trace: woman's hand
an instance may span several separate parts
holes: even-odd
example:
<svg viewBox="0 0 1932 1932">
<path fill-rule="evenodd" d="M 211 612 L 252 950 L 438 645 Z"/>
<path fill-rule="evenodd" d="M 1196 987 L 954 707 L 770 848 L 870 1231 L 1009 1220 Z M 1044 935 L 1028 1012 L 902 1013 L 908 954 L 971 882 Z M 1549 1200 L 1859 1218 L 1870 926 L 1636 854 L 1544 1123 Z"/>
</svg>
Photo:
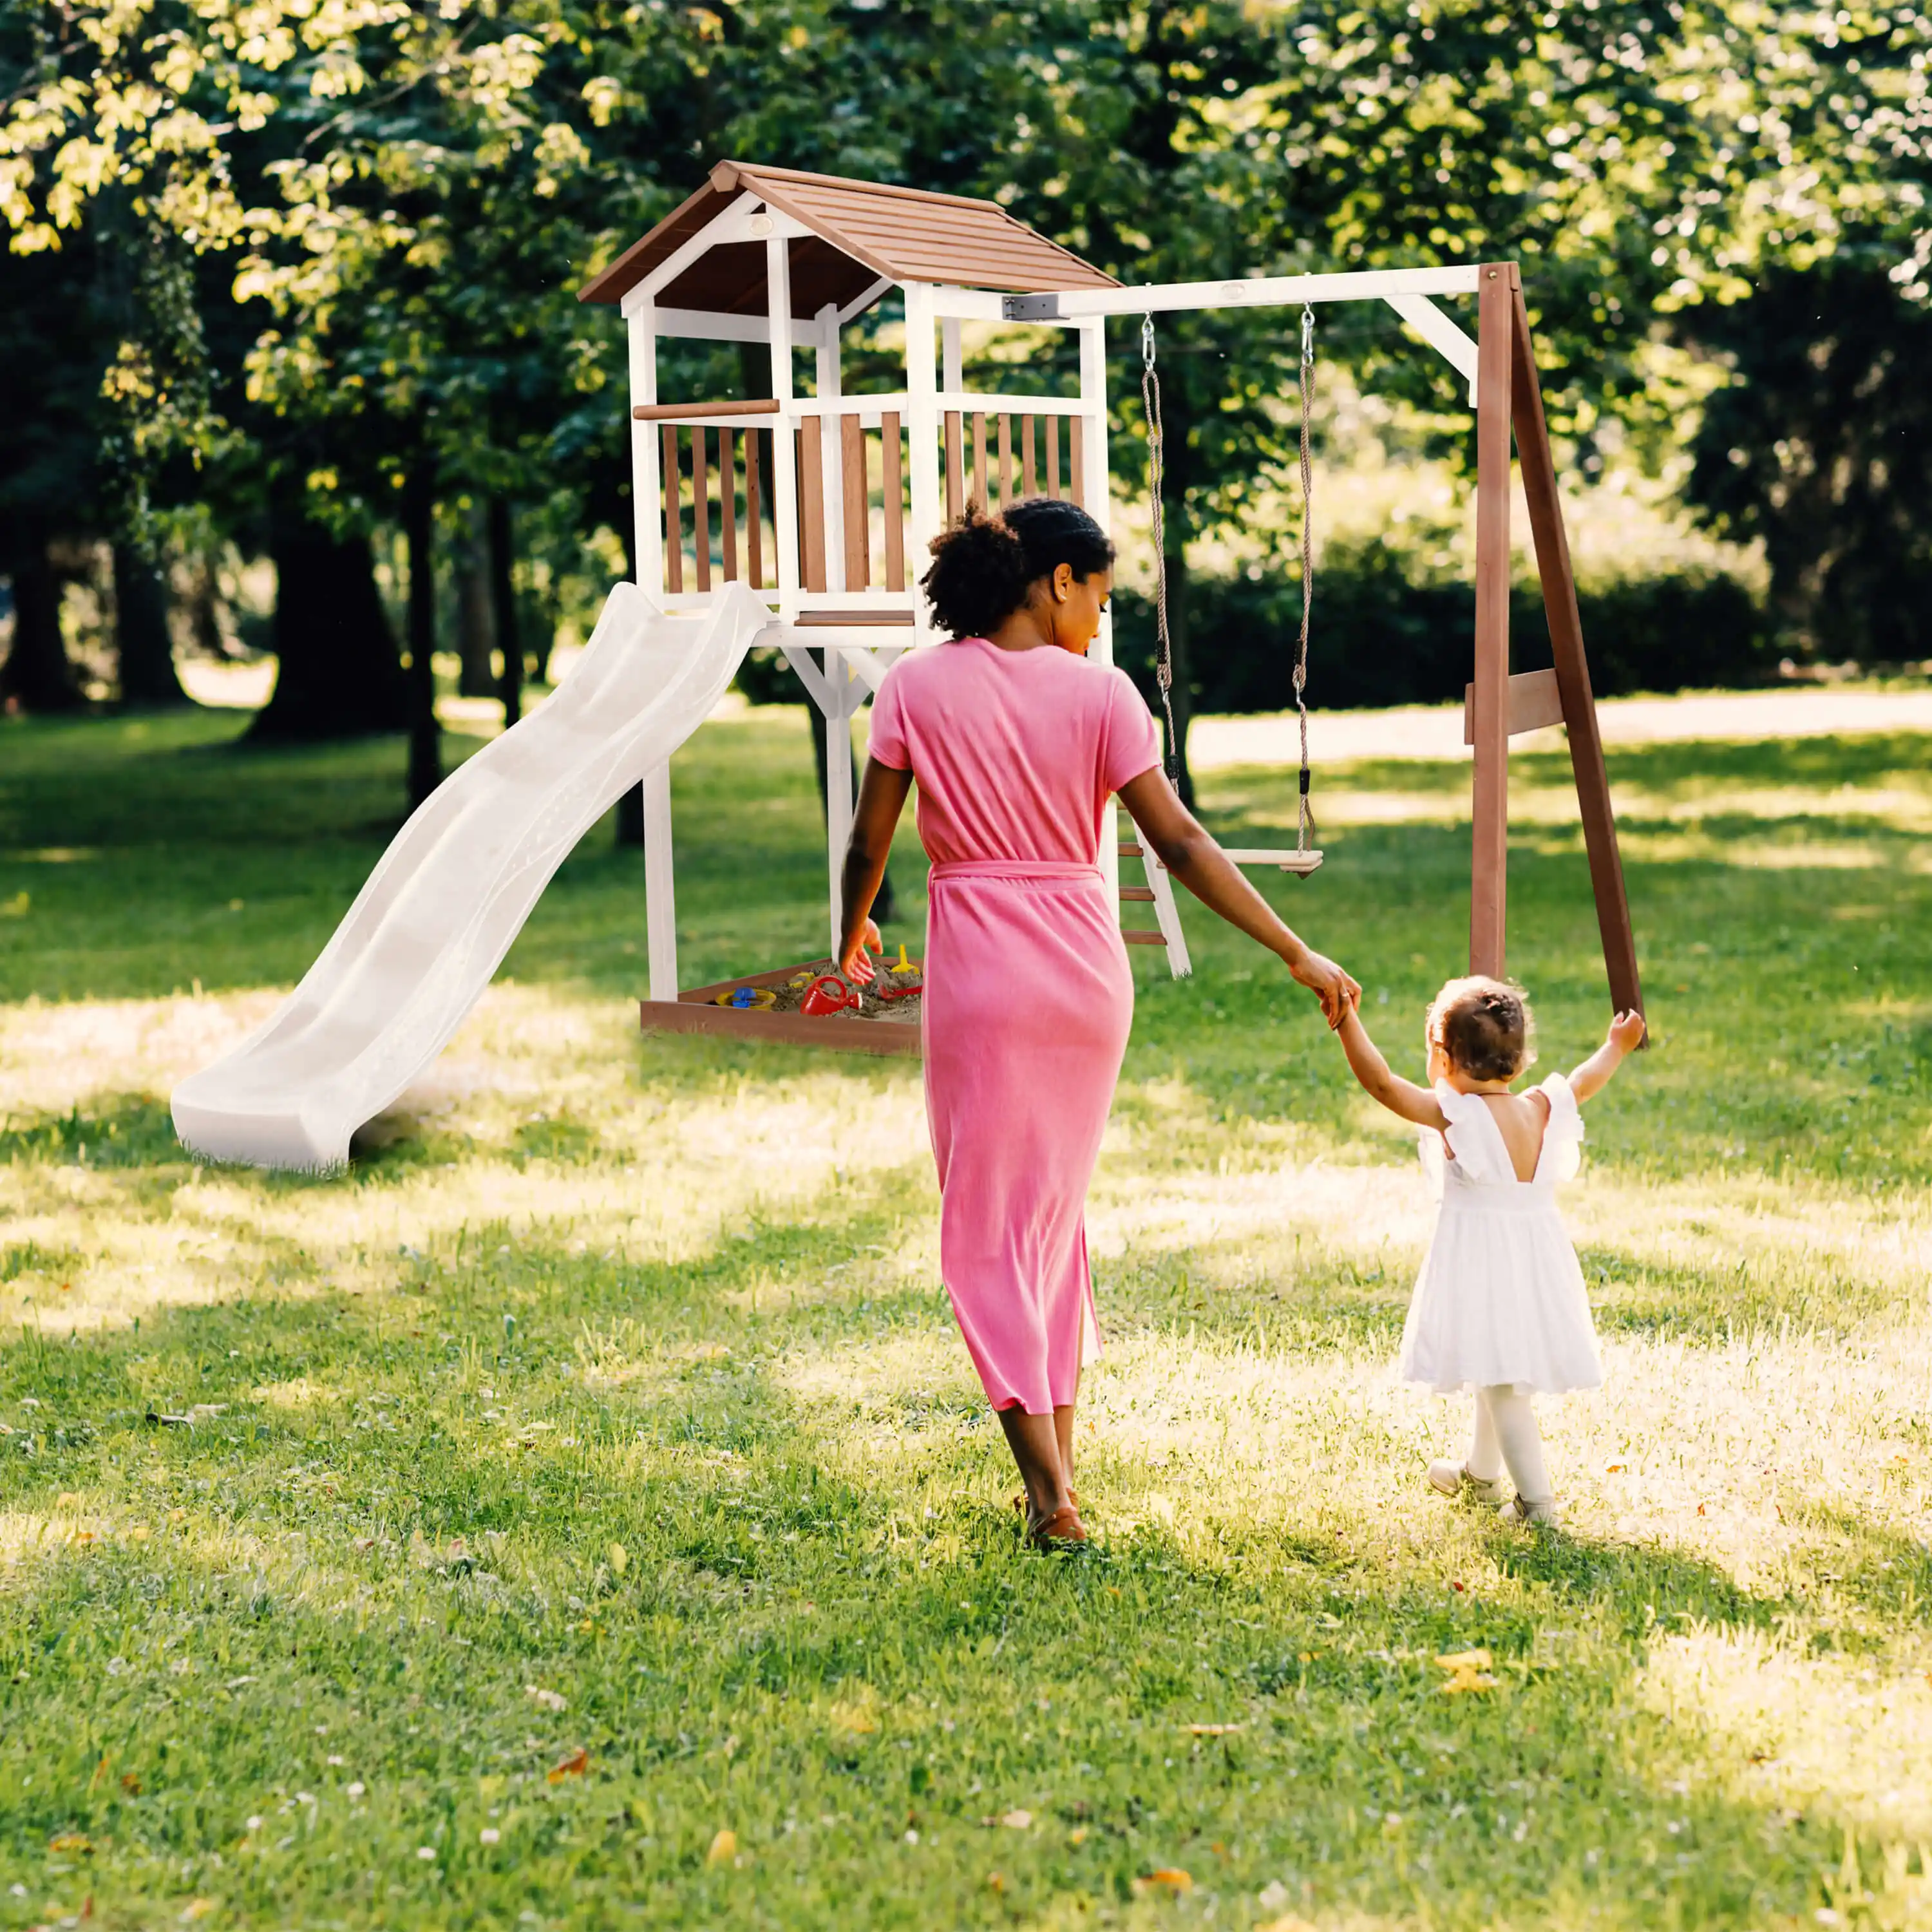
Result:
<svg viewBox="0 0 1932 1932">
<path fill-rule="evenodd" d="M 883 953 L 883 941 L 877 924 L 869 916 L 866 919 L 862 932 L 840 962 L 840 970 L 844 977 L 854 986 L 862 986 L 874 980 L 877 971 L 866 956 L 868 953 Z"/>
<path fill-rule="evenodd" d="M 1289 966 L 1295 981 L 1316 993 L 1331 1030 L 1340 1028 L 1348 1012 L 1360 997 L 1362 988 L 1350 974 L 1324 956 L 1305 950 Z"/>
</svg>

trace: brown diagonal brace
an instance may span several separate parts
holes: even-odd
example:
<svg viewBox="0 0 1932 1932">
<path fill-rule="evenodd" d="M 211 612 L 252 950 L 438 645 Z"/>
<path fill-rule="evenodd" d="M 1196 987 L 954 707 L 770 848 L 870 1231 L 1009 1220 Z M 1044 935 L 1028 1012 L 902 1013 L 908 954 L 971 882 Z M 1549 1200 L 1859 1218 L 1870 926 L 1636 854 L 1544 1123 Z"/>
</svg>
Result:
<svg viewBox="0 0 1932 1932">
<path fill-rule="evenodd" d="M 1582 632 L 1578 602 L 1526 310 L 1519 286 L 1514 296 L 1512 412 L 1517 450 L 1571 758 L 1613 1010 L 1642 1012 L 1642 997 L 1611 799 Z"/>
</svg>

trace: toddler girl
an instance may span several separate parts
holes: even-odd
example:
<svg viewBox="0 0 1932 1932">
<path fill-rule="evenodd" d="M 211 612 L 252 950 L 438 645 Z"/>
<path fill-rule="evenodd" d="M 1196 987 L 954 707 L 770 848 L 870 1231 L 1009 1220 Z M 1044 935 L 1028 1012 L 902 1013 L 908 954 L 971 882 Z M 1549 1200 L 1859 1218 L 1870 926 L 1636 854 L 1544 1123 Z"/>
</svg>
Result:
<svg viewBox="0 0 1932 1932">
<path fill-rule="evenodd" d="M 1475 1392 L 1474 1433 L 1464 1461 L 1432 1462 L 1428 1479 L 1438 1490 L 1496 1507 L 1504 1504 L 1504 1468 L 1515 1484 L 1506 1511 L 1518 1521 L 1553 1524 L 1557 1514 L 1530 1396 L 1600 1386 L 1602 1376 L 1582 1274 L 1556 1208 L 1555 1183 L 1574 1177 L 1584 1130 L 1578 1107 L 1604 1086 L 1646 1030 L 1640 1014 L 1618 1013 L 1601 1047 L 1568 1078 L 1555 1073 L 1525 1095 L 1508 1090 L 1533 1059 L 1531 1013 L 1520 988 L 1486 976 L 1450 980 L 1430 1006 L 1425 1034 L 1430 1089 L 1394 1076 L 1352 1006 L 1337 1030 L 1352 1070 L 1365 1090 L 1389 1110 L 1423 1126 L 1422 1157 L 1439 1202 L 1437 1221 L 1408 1312 L 1400 1360 L 1402 1378 L 1446 1394 L 1467 1388 Z"/>
</svg>

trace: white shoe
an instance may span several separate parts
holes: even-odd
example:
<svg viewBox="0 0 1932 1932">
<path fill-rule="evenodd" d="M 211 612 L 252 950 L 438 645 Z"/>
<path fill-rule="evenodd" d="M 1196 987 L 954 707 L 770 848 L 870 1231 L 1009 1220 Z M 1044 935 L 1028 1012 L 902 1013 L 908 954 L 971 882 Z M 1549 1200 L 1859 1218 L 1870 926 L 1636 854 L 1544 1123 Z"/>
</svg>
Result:
<svg viewBox="0 0 1932 1932">
<path fill-rule="evenodd" d="M 1492 1509 L 1504 1504 L 1508 1495 L 1507 1485 L 1501 1477 L 1487 1480 L 1472 1478 L 1462 1463 L 1438 1460 L 1430 1462 L 1426 1475 L 1430 1485 L 1440 1493 L 1457 1500 L 1466 1500 Z"/>
<path fill-rule="evenodd" d="M 1526 1526 L 1550 1528 L 1560 1526 L 1560 1514 L 1553 1498 L 1531 1503 L 1518 1493 L 1503 1508 L 1502 1514 L 1507 1520 Z"/>
</svg>

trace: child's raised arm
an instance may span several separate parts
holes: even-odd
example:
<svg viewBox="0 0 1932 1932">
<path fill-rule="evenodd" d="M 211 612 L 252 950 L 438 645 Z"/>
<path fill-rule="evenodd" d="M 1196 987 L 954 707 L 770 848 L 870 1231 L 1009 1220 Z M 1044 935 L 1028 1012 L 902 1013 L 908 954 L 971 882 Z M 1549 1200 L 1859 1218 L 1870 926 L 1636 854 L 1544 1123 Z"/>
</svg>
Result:
<svg viewBox="0 0 1932 1932">
<path fill-rule="evenodd" d="M 1646 1036 L 1646 1022 L 1640 1015 L 1633 1011 L 1617 1013 L 1610 1024 L 1604 1044 L 1568 1076 L 1571 1090 L 1580 1105 L 1593 1096 L 1607 1084 L 1628 1052 L 1636 1048 Z"/>
<path fill-rule="evenodd" d="M 1448 1121 L 1430 1090 L 1393 1073 L 1382 1053 L 1365 1031 L 1355 1004 L 1351 1003 L 1336 1031 L 1351 1068 L 1363 1088 L 1382 1106 L 1403 1119 L 1441 1131 L 1447 1127 Z"/>
</svg>

